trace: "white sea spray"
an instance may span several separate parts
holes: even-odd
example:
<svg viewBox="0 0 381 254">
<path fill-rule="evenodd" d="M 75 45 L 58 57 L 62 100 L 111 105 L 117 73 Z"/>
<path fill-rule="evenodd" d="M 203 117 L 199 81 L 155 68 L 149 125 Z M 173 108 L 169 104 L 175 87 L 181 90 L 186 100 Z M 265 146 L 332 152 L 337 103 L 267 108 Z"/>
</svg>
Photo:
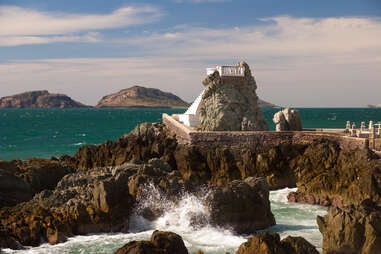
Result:
<svg viewBox="0 0 381 254">
<path fill-rule="evenodd" d="M 211 226 L 208 222 L 209 215 L 204 202 L 206 194 L 195 195 L 187 193 L 179 193 L 179 197 L 177 201 L 168 200 L 151 184 L 147 189 L 145 196 L 136 208 L 136 214 L 131 217 L 130 224 L 130 233 L 126 234 L 119 233 L 107 234 L 96 234 L 72 237 L 65 243 L 54 245 L 44 244 L 38 247 L 20 251 L 5 250 L 6 253 L 18 253 L 22 254 L 27 253 L 40 253 L 44 254 L 57 253 L 96 253 L 101 254 L 111 253 L 128 242 L 134 240 L 148 240 L 155 229 L 171 231 L 181 235 L 190 253 L 195 253 L 196 250 L 200 249 L 209 254 L 225 254 L 226 252 L 235 253 L 240 244 L 246 241 L 249 236 L 239 236 L 234 234 L 228 230 Z M 265 231 L 278 232 L 283 238 L 289 235 L 296 236 L 301 236 L 305 238 L 321 250 L 321 235 L 317 228 L 316 219 L 316 215 L 325 215 L 326 209 L 318 206 L 306 205 L 287 202 L 287 196 L 290 191 L 294 191 L 297 189 L 284 189 L 270 192 L 270 198 L 272 210 L 278 224 Z M 139 214 L 143 208 L 153 207 L 163 211 L 161 216 L 153 221 L 148 221 Z"/>
</svg>

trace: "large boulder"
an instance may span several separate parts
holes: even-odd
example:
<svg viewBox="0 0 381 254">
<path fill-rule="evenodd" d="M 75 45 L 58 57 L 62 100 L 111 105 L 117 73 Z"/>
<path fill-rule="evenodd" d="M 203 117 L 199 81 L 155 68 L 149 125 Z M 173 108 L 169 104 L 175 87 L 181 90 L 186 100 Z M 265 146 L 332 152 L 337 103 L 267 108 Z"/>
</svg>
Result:
<svg viewBox="0 0 381 254">
<path fill-rule="evenodd" d="M 319 216 L 317 218 L 319 229 L 323 236 L 323 252 L 326 253 L 346 254 L 350 253 L 373 254 L 381 254 L 381 208 L 368 199 L 362 202 L 358 205 L 353 205 L 347 206 L 341 209 L 336 207 L 329 207 L 328 214 L 323 217 Z"/>
<path fill-rule="evenodd" d="M 268 233 L 266 232 L 261 234 L 256 235 L 248 239 L 248 241 L 240 245 L 239 249 L 237 250 L 236 254 L 317 254 L 319 253 L 314 246 L 307 241 L 301 237 L 293 237 L 289 236 L 281 241 L 279 234 L 275 233 Z"/>
<path fill-rule="evenodd" d="M 276 127 L 276 131 L 301 131 L 302 129 L 302 125 L 298 110 L 292 110 L 288 108 L 285 109 L 274 114 L 273 121 L 275 123 Z"/>
<path fill-rule="evenodd" d="M 206 131 L 242 131 L 267 130 L 268 126 L 264 119 L 263 114 L 258 104 L 258 98 L 256 92 L 257 86 L 254 78 L 251 73 L 249 66 L 244 62 L 240 62 L 239 66 L 245 68 L 244 77 L 240 77 L 220 76 L 217 71 L 205 78 L 202 83 L 206 87 L 200 104 L 199 114 L 201 125 L 201 130 Z"/>
<path fill-rule="evenodd" d="M 128 243 L 116 251 L 115 254 L 189 254 L 180 235 L 170 232 L 161 231 L 155 230 L 151 236 L 150 241 L 133 241 Z"/>
<path fill-rule="evenodd" d="M 236 180 L 224 186 L 214 188 L 208 196 L 206 201 L 210 216 L 211 223 L 219 226 L 233 229 L 236 233 L 253 233 L 257 230 L 264 229 L 273 225 L 275 225 L 275 219 L 270 209 L 269 194 L 269 190 L 265 179 L 249 177 L 244 181 Z"/>
</svg>

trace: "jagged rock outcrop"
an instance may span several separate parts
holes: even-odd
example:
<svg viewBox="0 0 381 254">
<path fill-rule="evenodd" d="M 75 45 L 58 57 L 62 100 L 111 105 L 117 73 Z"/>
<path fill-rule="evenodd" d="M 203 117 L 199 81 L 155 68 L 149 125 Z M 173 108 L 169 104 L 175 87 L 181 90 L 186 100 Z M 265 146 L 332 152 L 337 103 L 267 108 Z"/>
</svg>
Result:
<svg viewBox="0 0 381 254">
<path fill-rule="evenodd" d="M 127 232 L 128 228 L 129 215 L 133 204 L 133 197 L 129 194 L 128 181 L 129 176 L 135 173 L 139 167 L 131 165 L 126 167 L 106 168 L 101 168 L 90 171 L 82 171 L 67 175 L 59 182 L 54 190 L 45 190 L 34 196 L 33 200 L 11 207 L 7 207 L 0 209 L 0 230 L 9 237 L 13 237 L 23 245 L 35 246 L 40 244 L 41 238 L 52 244 L 66 241 L 67 237 L 79 234 L 85 234 L 99 232 L 112 232 L 116 231 Z M 0 246 L 1 247 L 13 247 L 11 246 Z"/>
<path fill-rule="evenodd" d="M 211 223 L 223 227 L 230 228 L 237 233 L 241 234 L 243 233 L 247 234 L 254 233 L 259 230 L 275 225 L 275 219 L 271 211 L 269 199 L 269 190 L 265 179 L 249 177 L 243 181 L 239 180 L 233 181 L 225 186 L 214 188 L 209 195 L 206 202 L 211 219 Z"/>
<path fill-rule="evenodd" d="M 12 240 L 18 241 L 23 245 L 37 246 L 42 238 L 52 244 L 66 241 L 67 237 L 74 235 L 102 232 L 128 232 L 129 217 L 133 209 L 135 209 L 134 205 L 146 197 L 150 185 L 155 186 L 155 193 L 160 192 L 163 198 L 170 200 L 176 200 L 181 191 L 192 191 L 194 184 L 188 180 L 184 180 L 179 172 L 172 170 L 168 164 L 158 159 L 151 159 L 147 164 L 133 164 L 129 163 L 118 166 L 98 168 L 86 171 L 78 171 L 63 177 L 54 190 L 44 190 L 36 195 L 30 201 L 13 206 L 0 209 L 0 242 L 11 248 L 15 246 Z M 160 204 L 161 200 L 150 200 L 158 206 L 148 206 L 138 212 L 148 219 L 157 218 L 164 210 Z"/>
<path fill-rule="evenodd" d="M 267 130 L 268 126 L 264 119 L 263 114 L 258 105 L 258 98 L 256 94 L 257 85 L 251 73 L 249 66 L 245 62 L 240 62 L 239 65 L 245 68 L 245 73 L 244 77 L 235 77 L 225 76 L 221 77 L 217 71 L 205 78 L 202 83 L 205 87 L 199 110 L 199 115 L 201 124 L 200 127 L 202 131 L 240 131 L 263 130 Z"/>
<path fill-rule="evenodd" d="M 353 205 L 342 208 L 332 207 L 328 209 L 328 214 L 323 217 L 319 216 L 317 218 L 319 229 L 323 236 L 323 253 L 348 254 L 348 253 L 375 254 L 381 254 L 381 208 L 368 199 L 362 202 L 358 205 Z"/>
<path fill-rule="evenodd" d="M 275 233 L 268 233 L 266 232 L 261 234 L 256 235 L 248 239 L 248 241 L 242 244 L 237 251 L 236 254 L 317 254 L 319 253 L 314 246 L 307 241 L 301 237 L 293 237 L 289 236 L 281 241 L 279 234 Z"/>
<path fill-rule="evenodd" d="M 188 254 L 188 252 L 181 237 L 175 233 L 171 232 L 160 231 L 156 230 L 151 236 L 150 241 L 132 241 L 128 243 L 116 251 L 114 254 Z"/>
<path fill-rule="evenodd" d="M 276 131 L 301 131 L 302 129 L 302 125 L 298 110 L 292 110 L 288 108 L 285 109 L 274 114 L 273 121 L 275 123 L 276 127 Z"/>
<path fill-rule="evenodd" d="M 27 92 L 10 96 L 0 98 L 0 108 L 84 108 L 91 107 L 73 100 L 66 95 L 62 94 L 52 94 L 45 90 L 41 91 L 35 91 Z"/>
<path fill-rule="evenodd" d="M 250 176 L 265 177 L 270 189 L 277 189 L 287 187 L 298 187 L 298 192 L 304 194 L 313 194 L 322 199 L 328 199 L 329 204 L 335 204 L 337 200 L 349 204 L 366 198 L 370 198 L 381 204 L 381 161 L 376 159 L 373 152 L 366 149 L 357 150 L 343 149 L 338 142 L 327 139 L 321 136 L 317 136 L 315 141 L 307 143 L 303 140 L 294 142 L 270 146 L 263 142 L 260 146 L 245 145 L 237 146 L 225 146 L 218 144 L 212 144 L 208 146 L 198 146 L 177 143 L 176 135 L 163 124 L 155 124 L 147 123 L 138 126 L 130 133 L 114 141 L 109 141 L 98 146 L 82 146 L 73 157 L 65 156 L 60 158 L 60 161 L 81 169 L 90 169 L 96 167 L 119 165 L 132 160 L 139 160 L 145 162 L 152 158 L 159 158 L 168 163 L 173 170 L 178 170 L 184 179 L 188 179 L 199 185 L 210 182 L 219 186 L 226 184 L 234 180 L 246 178 Z"/>
<path fill-rule="evenodd" d="M 381 161 L 377 160 L 373 152 L 366 149 L 353 151 L 340 149 L 339 145 L 329 142 L 320 142 L 313 146 L 309 146 L 299 158 L 294 172 L 297 178 L 297 185 L 298 189 L 297 194 L 300 197 L 296 201 L 303 200 L 303 196 L 308 198 L 310 204 L 320 204 L 329 206 L 332 205 L 340 207 L 347 204 L 355 204 L 365 199 L 369 198 L 377 203 L 381 204 Z M 290 197 L 294 196 L 291 193 Z"/>
<path fill-rule="evenodd" d="M 44 190 L 50 190 L 54 189 L 58 182 L 66 175 L 75 171 L 73 167 L 60 163 L 58 161 L 42 159 L 29 159 L 25 161 L 12 161 L 8 162 L 4 161 L 0 161 L 0 208 L 6 206 L 13 206 L 21 202 L 29 201 L 36 194 Z"/>
<path fill-rule="evenodd" d="M 158 107 L 181 108 L 186 108 L 190 105 L 181 99 L 177 96 L 171 93 L 160 91 L 162 90 L 152 88 L 148 88 L 140 86 L 134 86 L 128 89 L 124 89 L 116 93 L 104 96 L 97 104 L 96 107 L 104 108 L 105 107 L 115 107 L 119 108 L 132 107 Z"/>
</svg>

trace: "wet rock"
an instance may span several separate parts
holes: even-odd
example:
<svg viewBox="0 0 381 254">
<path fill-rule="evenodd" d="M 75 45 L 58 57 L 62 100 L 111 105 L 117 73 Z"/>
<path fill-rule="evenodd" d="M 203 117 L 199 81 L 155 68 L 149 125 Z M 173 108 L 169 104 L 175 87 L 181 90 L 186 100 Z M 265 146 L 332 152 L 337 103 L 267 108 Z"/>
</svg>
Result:
<svg viewBox="0 0 381 254">
<path fill-rule="evenodd" d="M 343 254 L 350 253 L 373 254 L 377 254 L 381 253 L 381 208 L 368 199 L 362 202 L 358 205 L 353 205 L 347 206 L 341 209 L 336 207 L 332 207 L 328 210 L 328 214 L 323 217 L 319 216 L 317 218 L 319 229 L 323 236 L 323 253 L 330 253 Z"/>
<path fill-rule="evenodd" d="M 226 228 L 231 228 L 238 233 L 253 233 L 257 230 L 264 229 L 273 225 L 275 225 L 275 220 L 270 208 L 269 195 L 268 187 L 264 178 L 256 178 L 249 177 L 245 181 L 235 180 L 225 186 L 214 188 L 207 198 L 206 202 L 210 215 L 211 223 Z"/>
<path fill-rule="evenodd" d="M 115 254 L 189 254 L 180 235 L 170 232 L 161 231 L 155 230 L 151 236 L 150 241 L 133 241 L 128 243 L 124 246 L 116 251 Z"/>
<path fill-rule="evenodd" d="M 263 114 L 258 104 L 258 98 L 256 94 L 257 85 L 251 73 L 249 66 L 244 62 L 240 62 L 238 65 L 245 68 L 245 77 L 229 77 L 223 76 L 221 77 L 217 71 L 205 78 L 203 82 L 205 89 L 200 106 L 200 113 L 201 129 L 204 131 L 235 131 L 266 130 L 268 129 L 267 123 L 264 120 Z"/>
<path fill-rule="evenodd" d="M 275 233 L 268 233 L 266 232 L 255 236 L 248 239 L 249 240 L 241 245 L 236 253 L 237 254 L 317 254 L 319 253 L 316 248 L 303 238 L 299 237 L 293 237 L 289 236 L 281 241 L 279 234 Z"/>
<path fill-rule="evenodd" d="M 298 110 L 292 110 L 288 108 L 285 109 L 276 113 L 273 118 L 273 122 L 275 123 L 276 127 L 276 131 L 301 131 L 302 129 L 302 125 Z"/>
</svg>

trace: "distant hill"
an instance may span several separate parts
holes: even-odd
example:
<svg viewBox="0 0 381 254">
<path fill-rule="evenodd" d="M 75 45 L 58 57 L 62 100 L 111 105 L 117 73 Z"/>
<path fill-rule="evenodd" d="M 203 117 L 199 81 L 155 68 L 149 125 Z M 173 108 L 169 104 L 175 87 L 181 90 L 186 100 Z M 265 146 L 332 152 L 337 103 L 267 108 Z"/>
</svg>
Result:
<svg viewBox="0 0 381 254">
<path fill-rule="evenodd" d="M 180 108 L 186 108 L 190 105 L 177 96 L 173 94 L 168 92 L 164 92 L 158 89 L 152 88 L 148 88 L 140 86 L 134 86 L 127 89 L 120 90 L 119 92 L 104 96 L 97 104 L 96 107 L 102 108 L 107 107 L 125 108 L 132 107 L 157 107 Z"/>
<path fill-rule="evenodd" d="M 381 108 L 381 104 L 377 104 L 379 105 L 368 105 L 369 108 Z"/>
<path fill-rule="evenodd" d="M 280 108 L 280 106 L 273 104 L 269 102 L 263 101 L 265 100 L 258 99 L 258 103 L 259 107 L 269 107 L 276 108 Z"/>
<path fill-rule="evenodd" d="M 79 102 L 75 101 L 66 95 L 62 94 L 52 94 L 45 90 L 40 91 L 31 91 L 18 94 L 10 96 L 0 98 L 0 108 L 83 108 L 90 107 Z"/>
</svg>

